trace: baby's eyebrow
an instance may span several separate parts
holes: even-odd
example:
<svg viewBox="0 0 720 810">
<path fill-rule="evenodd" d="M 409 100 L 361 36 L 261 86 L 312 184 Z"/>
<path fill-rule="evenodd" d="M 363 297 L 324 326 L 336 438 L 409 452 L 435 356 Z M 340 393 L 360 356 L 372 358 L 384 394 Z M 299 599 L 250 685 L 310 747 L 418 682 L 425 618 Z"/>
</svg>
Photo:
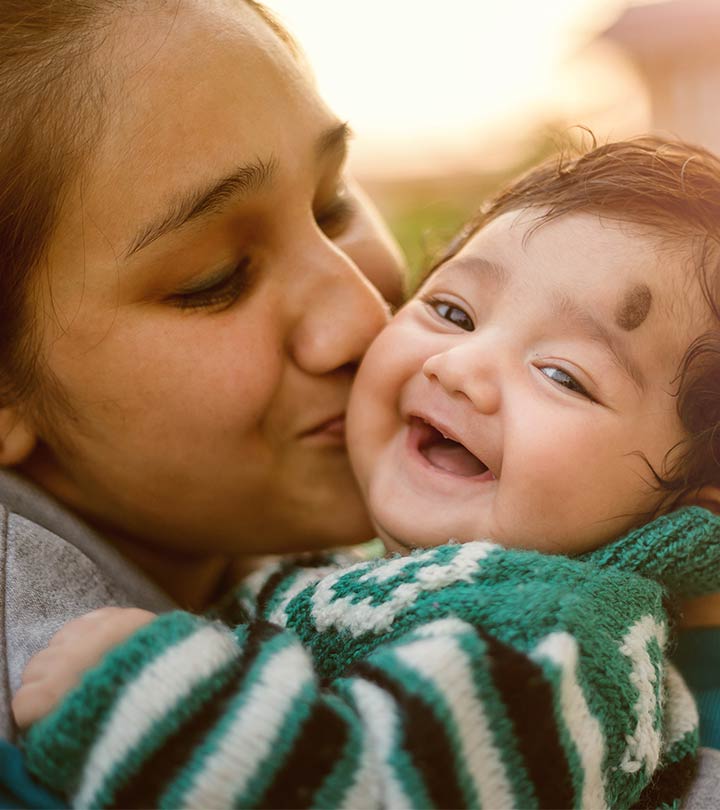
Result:
<svg viewBox="0 0 720 810">
<path fill-rule="evenodd" d="M 553 297 L 551 305 L 553 316 L 561 320 L 572 322 L 593 340 L 597 341 L 607 348 L 616 364 L 641 392 L 647 387 L 645 377 L 640 367 L 631 354 L 624 336 L 615 333 L 592 313 L 566 294 L 557 292 Z M 480 276 L 494 283 L 500 291 L 509 283 L 511 272 L 506 266 L 478 256 L 461 256 L 450 259 L 445 267 L 475 276 Z"/>
<path fill-rule="evenodd" d="M 506 286 L 510 277 L 510 271 L 505 266 L 481 257 L 459 256 L 461 257 L 454 257 L 445 264 L 439 266 L 437 270 L 451 267 L 453 271 L 459 271 L 470 274 L 474 276 L 481 276 L 495 283 L 501 289 Z"/>
<path fill-rule="evenodd" d="M 638 389 L 644 391 L 646 387 L 646 381 L 642 370 L 630 353 L 625 339 L 620 335 L 614 333 L 592 313 L 581 306 L 574 300 L 563 294 L 554 297 L 553 304 L 554 314 L 559 318 L 576 323 L 590 338 L 603 344 L 608 348 L 618 366 L 628 376 Z"/>
</svg>

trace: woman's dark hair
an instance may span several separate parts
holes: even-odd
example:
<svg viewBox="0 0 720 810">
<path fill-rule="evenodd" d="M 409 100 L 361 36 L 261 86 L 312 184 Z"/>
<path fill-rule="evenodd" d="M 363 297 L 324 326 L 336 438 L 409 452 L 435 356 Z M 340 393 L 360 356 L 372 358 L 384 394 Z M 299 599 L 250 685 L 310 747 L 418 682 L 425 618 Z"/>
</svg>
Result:
<svg viewBox="0 0 720 810">
<path fill-rule="evenodd" d="M 506 187 L 468 223 L 434 267 L 456 254 L 480 228 L 507 212 L 535 208 L 539 213 L 534 228 L 565 215 L 584 212 L 647 229 L 675 257 L 685 254 L 690 259 L 709 309 L 707 321 L 708 329 L 693 341 L 680 363 L 675 381 L 678 415 L 689 436 L 672 451 L 680 451 L 665 477 L 650 468 L 657 485 L 668 493 L 666 508 L 673 508 L 682 499 L 708 484 L 720 485 L 720 159 L 707 150 L 678 141 L 649 136 L 596 147 L 578 157 L 550 159 Z"/>
<path fill-rule="evenodd" d="M 59 396 L 62 386 L 41 367 L 40 332 L 32 317 L 31 290 L 37 282 L 66 193 L 83 169 L 104 129 L 106 80 L 95 57 L 118 14 L 127 13 L 133 5 L 124 0 L 3 0 L 0 9 L 0 407 L 20 403 L 34 403 L 35 408 L 50 395 Z M 295 54 L 298 49 L 289 34 L 262 5 L 254 0 L 237 0 L 253 8 Z M 171 9 L 183 0 L 166 0 Z M 153 0 L 139 0 L 138 7 L 149 4 Z"/>
</svg>

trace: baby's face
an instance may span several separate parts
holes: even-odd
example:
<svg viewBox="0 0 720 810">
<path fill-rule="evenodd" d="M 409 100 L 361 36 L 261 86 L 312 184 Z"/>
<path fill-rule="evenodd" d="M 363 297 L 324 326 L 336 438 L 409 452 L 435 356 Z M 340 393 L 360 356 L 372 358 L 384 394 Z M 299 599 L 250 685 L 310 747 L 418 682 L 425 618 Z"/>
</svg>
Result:
<svg viewBox="0 0 720 810">
<path fill-rule="evenodd" d="M 700 289 L 685 262 L 658 250 L 654 241 L 631 227 L 603 221 L 591 214 L 565 216 L 529 232 L 537 212 L 507 213 L 482 228 L 457 255 L 437 270 L 371 346 L 357 376 L 348 417 L 348 438 L 353 464 L 378 531 L 391 551 L 438 544 L 453 538 L 463 541 L 488 537 L 505 545 L 574 554 L 602 545 L 635 525 L 640 515 L 657 509 L 661 501 L 645 458 L 662 476 L 666 454 L 685 434 L 676 412 L 673 380 L 685 349 L 702 329 Z"/>
</svg>

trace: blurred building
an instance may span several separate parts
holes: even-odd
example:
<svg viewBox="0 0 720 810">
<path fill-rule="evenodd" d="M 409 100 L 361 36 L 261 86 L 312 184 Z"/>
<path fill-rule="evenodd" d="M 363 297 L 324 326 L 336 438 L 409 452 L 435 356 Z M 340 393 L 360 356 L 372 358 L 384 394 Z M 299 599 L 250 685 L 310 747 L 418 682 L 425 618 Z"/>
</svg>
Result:
<svg viewBox="0 0 720 810">
<path fill-rule="evenodd" d="M 622 46 L 636 65 L 650 93 L 653 129 L 674 134 L 720 153 L 720 0 L 664 0 L 631 7 L 602 35 Z"/>
</svg>

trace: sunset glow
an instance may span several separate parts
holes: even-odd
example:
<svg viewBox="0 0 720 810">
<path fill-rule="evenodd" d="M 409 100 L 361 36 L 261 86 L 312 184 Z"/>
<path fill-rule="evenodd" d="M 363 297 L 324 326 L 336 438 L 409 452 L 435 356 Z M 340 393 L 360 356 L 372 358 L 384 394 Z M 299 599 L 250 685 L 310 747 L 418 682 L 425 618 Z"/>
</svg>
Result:
<svg viewBox="0 0 720 810">
<path fill-rule="evenodd" d="M 624 0 L 530 0 L 447 0 L 443 3 L 400 0 L 269 0 L 268 4 L 300 40 L 313 65 L 323 94 L 340 115 L 349 118 L 357 135 L 356 160 L 360 170 L 378 174 L 452 170 L 468 162 L 480 164 L 503 159 L 502 153 L 545 122 L 589 123 L 602 129 L 640 126 L 646 112 L 641 103 L 627 104 L 627 94 L 637 89 L 629 63 L 610 45 L 588 46 L 626 7 Z"/>
</svg>

